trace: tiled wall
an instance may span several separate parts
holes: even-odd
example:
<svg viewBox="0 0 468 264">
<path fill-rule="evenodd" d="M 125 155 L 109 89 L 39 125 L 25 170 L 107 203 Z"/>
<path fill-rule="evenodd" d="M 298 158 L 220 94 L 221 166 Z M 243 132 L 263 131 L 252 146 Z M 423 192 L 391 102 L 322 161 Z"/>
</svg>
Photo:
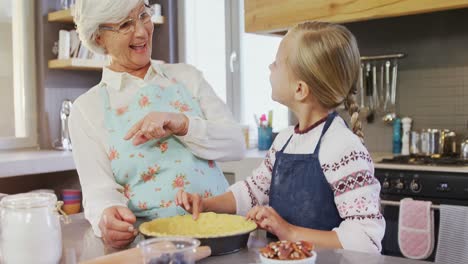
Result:
<svg viewBox="0 0 468 264">
<path fill-rule="evenodd" d="M 402 52 L 408 55 L 399 64 L 397 103 L 397 111 L 402 116 L 410 116 L 414 121 L 414 129 L 429 128 L 444 128 L 455 130 L 460 141 L 464 136 L 468 136 L 467 126 L 468 118 L 468 9 L 464 9 L 436 13 L 354 23 L 346 25 L 357 37 L 362 55 L 378 55 L 391 53 Z M 377 151 L 392 152 L 392 128 L 381 121 L 379 116 L 374 123 L 365 125 L 366 143 L 370 151 Z"/>
</svg>

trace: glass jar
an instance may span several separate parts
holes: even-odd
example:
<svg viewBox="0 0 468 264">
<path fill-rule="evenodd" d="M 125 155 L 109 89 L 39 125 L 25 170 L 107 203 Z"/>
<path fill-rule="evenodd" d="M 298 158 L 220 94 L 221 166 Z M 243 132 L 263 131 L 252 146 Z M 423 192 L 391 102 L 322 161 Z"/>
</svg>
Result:
<svg viewBox="0 0 468 264">
<path fill-rule="evenodd" d="M 22 193 L 24 194 L 11 195 L 2 199 L 0 203 L 0 244 L 2 259 L 1 263 L 9 264 L 24 263 L 49 264 L 59 262 L 62 254 L 62 240 L 60 218 L 56 210 L 57 202 L 57 198 L 54 194 L 46 193 Z"/>
<path fill-rule="evenodd" d="M 195 256 L 196 248 L 200 245 L 200 241 L 196 239 L 192 238 L 184 237 L 162 237 L 158 238 L 154 238 L 142 241 L 136 246 L 141 250 L 144 264 L 152 264 L 156 263 L 167 264 L 174 263 L 195 264 Z"/>
</svg>

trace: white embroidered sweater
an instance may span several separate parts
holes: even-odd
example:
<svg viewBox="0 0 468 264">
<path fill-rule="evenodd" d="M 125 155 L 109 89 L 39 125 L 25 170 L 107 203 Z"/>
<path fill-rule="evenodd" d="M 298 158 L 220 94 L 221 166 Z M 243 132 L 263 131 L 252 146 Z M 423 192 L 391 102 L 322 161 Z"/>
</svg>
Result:
<svg viewBox="0 0 468 264">
<path fill-rule="evenodd" d="M 385 222 L 379 210 L 380 206 L 380 184 L 374 176 L 374 167 L 373 162 L 366 148 L 359 139 L 346 125 L 343 119 L 337 116 L 322 139 L 321 148 L 319 154 L 319 159 L 325 176 L 334 194 L 334 202 L 343 221 L 340 225 L 333 229 L 337 234 L 344 249 L 377 253 L 381 251 L 381 242 L 384 235 Z M 269 205 L 269 191 L 272 171 L 275 161 L 275 152 L 281 150 L 289 137 L 294 134 L 284 153 L 303 154 L 313 153 L 318 141 L 325 122 L 323 120 L 306 131 L 300 132 L 291 127 L 279 133 L 261 165 L 244 181 L 238 182 L 230 187 L 236 201 L 237 214 L 244 215 L 255 205 Z"/>
</svg>

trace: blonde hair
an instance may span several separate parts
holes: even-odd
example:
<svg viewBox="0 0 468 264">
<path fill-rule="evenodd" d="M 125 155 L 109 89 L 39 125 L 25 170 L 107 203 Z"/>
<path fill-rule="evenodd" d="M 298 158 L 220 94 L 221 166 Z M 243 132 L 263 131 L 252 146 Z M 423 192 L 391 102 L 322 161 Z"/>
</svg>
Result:
<svg viewBox="0 0 468 264">
<path fill-rule="evenodd" d="M 313 95 L 320 103 L 324 107 L 328 109 L 334 109 L 343 103 L 351 117 L 351 123 L 352 131 L 363 141 L 364 135 L 362 131 L 362 125 L 359 119 L 359 107 L 355 99 L 356 87 L 359 75 L 360 63 L 360 54 L 358 48 L 356 39 L 350 31 L 343 26 L 335 24 L 323 22 L 304 22 L 289 30 L 288 35 L 291 34 L 296 40 L 295 50 L 288 58 L 288 63 L 295 77 L 305 82 L 309 87 Z"/>
</svg>

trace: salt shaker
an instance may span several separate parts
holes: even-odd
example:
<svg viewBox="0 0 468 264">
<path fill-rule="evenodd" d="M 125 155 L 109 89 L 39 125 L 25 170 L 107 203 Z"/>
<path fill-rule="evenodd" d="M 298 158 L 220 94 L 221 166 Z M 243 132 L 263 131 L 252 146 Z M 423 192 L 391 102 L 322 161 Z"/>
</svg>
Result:
<svg viewBox="0 0 468 264">
<path fill-rule="evenodd" d="M 2 254 L 2 258 L 1 263 L 10 264 L 24 263 L 47 264 L 59 263 L 62 253 L 62 241 L 60 219 L 56 209 L 57 203 L 57 198 L 54 194 L 46 193 L 25 193 L 7 196 L 0 201 L 0 219 L 1 229 L 0 242 Z"/>
</svg>

